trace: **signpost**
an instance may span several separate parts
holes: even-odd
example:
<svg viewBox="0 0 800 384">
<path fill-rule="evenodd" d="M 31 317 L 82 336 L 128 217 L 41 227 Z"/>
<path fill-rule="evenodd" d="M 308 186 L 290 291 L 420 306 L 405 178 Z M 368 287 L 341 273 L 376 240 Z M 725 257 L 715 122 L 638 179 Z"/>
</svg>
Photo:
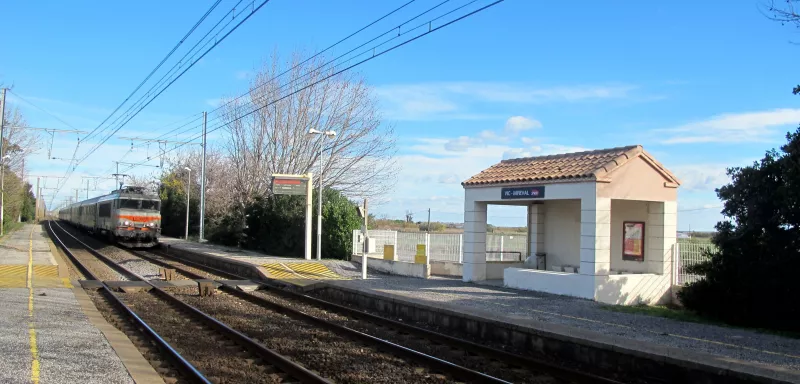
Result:
<svg viewBox="0 0 800 384">
<path fill-rule="evenodd" d="M 305 250 L 304 255 L 306 260 L 311 260 L 312 250 L 312 193 L 313 177 L 312 173 L 302 175 L 272 174 L 272 190 L 274 194 L 278 195 L 282 194 L 287 195 L 306 195 L 306 211 L 305 234 Z"/>
<path fill-rule="evenodd" d="M 516 187 L 502 188 L 501 193 L 501 199 L 518 199 L 541 198 L 545 197 L 545 186 L 528 186 L 526 187 Z"/>
</svg>

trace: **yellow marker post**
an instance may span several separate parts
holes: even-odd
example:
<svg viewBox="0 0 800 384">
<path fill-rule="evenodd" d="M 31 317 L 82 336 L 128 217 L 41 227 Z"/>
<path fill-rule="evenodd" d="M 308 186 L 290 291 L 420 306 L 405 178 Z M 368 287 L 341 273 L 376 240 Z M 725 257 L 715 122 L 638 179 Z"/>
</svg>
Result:
<svg viewBox="0 0 800 384">
<path fill-rule="evenodd" d="M 384 245 L 384 251 L 383 256 L 384 260 L 394 261 L 394 245 Z"/>
<path fill-rule="evenodd" d="M 416 249 L 415 262 L 417 264 L 427 264 L 426 247 L 424 244 L 418 244 Z"/>
</svg>

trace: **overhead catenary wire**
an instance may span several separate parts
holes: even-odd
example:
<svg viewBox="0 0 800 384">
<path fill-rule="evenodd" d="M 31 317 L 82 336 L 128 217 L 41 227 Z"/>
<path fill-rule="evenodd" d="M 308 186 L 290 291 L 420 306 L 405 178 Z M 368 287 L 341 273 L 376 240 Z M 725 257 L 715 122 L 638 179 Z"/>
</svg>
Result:
<svg viewBox="0 0 800 384">
<path fill-rule="evenodd" d="M 212 133 L 222 128 L 231 123 L 242 119 L 277 103 L 302 91 L 318 84 L 358 66 L 370 61 L 403 46 L 442 29 L 492 7 L 504 1 L 505 0 L 496 0 L 488 4 L 458 17 L 434 28 L 431 25 L 428 30 L 418 35 L 409 38 L 379 52 L 375 52 L 373 55 L 337 71 L 331 73 L 315 81 L 267 103 L 237 117 L 230 121 L 224 122 L 208 130 L 207 133 Z M 180 144 L 162 154 L 176 150 L 186 144 Z M 186 141 L 190 142 L 202 138 L 202 134 Z M 421 25 L 429 25 L 433 20 L 432 20 Z M 441 19 L 444 15 L 434 18 L 436 20 Z M 135 168 L 135 165 L 128 168 L 126 171 Z M 451 11 L 446 14 L 451 14 L 455 11 Z M 468 4 L 473 3 L 478 0 L 474 0 Z M 465 6 L 462 6 L 456 9 L 461 9 Z M 411 30 L 419 29 L 418 27 Z"/>
<path fill-rule="evenodd" d="M 346 63 L 358 57 L 375 51 L 379 47 L 427 25 L 474 3 L 479 0 L 473 0 L 431 20 L 425 22 L 415 27 L 400 33 L 400 29 L 407 24 L 437 9 L 452 0 L 444 0 L 409 19 L 387 30 L 359 45 L 327 61 L 313 69 L 309 70 L 303 75 L 278 87 L 279 92 L 285 88 L 289 87 L 312 74 L 322 70 L 326 67 L 340 59 L 371 43 L 396 31 L 399 31 L 396 35 L 384 42 L 370 47 L 343 62 Z M 254 89 L 259 89 L 269 85 L 272 81 L 277 79 L 302 65 L 319 56 L 321 52 L 289 68 L 258 85 Z M 213 114 L 228 105 L 251 94 L 252 89 L 240 95 L 225 102 L 213 110 L 208 113 Z M 221 118 L 218 114 L 208 122 L 211 123 Z M 331 68 L 335 68 L 343 63 L 338 63 Z M 323 50 L 324 52 L 333 47 L 333 45 Z M 389 13 L 396 12 L 399 8 Z M 366 27 L 359 30 L 363 31 Z M 385 18 L 388 14 L 381 18 Z"/>
<path fill-rule="evenodd" d="M 222 0 L 216 0 L 206 12 L 175 45 L 170 51 L 159 63 L 119 105 L 86 137 L 90 137 L 122 107 L 161 67 L 186 40 L 208 16 L 219 4 Z"/>
<path fill-rule="evenodd" d="M 92 148 L 86 155 L 82 157 L 79 163 L 83 161 L 107 141 L 112 136 L 125 126 L 131 120 L 165 91 L 210 52 L 221 43 L 236 30 L 254 14 L 271 0 L 264 0 L 226 33 L 217 39 L 214 39 L 214 44 L 203 52 L 200 56 L 192 60 L 188 66 L 164 86 L 148 100 L 125 119 L 108 135 Z"/>
<path fill-rule="evenodd" d="M 248 14 L 244 17 L 226 33 L 220 37 L 215 36 L 214 44 L 203 52 L 200 56 L 195 59 L 181 72 L 176 76 L 159 91 L 152 96 L 147 102 L 142 105 L 133 113 L 129 117 L 123 121 L 109 134 L 96 145 L 91 148 L 81 159 L 75 161 L 74 166 L 69 167 L 65 173 L 66 177 L 64 184 L 76 167 L 84 161 L 109 139 L 115 134 L 140 112 L 180 78 L 199 61 L 229 36 L 270 0 L 264 0 L 257 7 L 253 1 L 253 6 Z M 110 119 L 113 114 L 111 114 L 97 128 Z M 192 29 L 192 31 L 196 30 L 198 23 Z M 114 111 L 118 111 L 124 103 Z M 207 17 L 207 13 L 203 18 Z M 182 40 L 185 41 L 185 36 Z"/>
<path fill-rule="evenodd" d="M 244 0 L 239 0 L 226 14 L 222 16 L 216 24 L 202 37 L 158 80 L 124 112 L 121 114 L 105 128 L 101 131 L 105 132 L 121 120 L 125 120 L 137 111 L 153 92 L 170 80 L 174 74 L 182 68 L 187 63 L 191 63 L 195 56 L 199 53 L 212 42 L 229 25 L 235 20 L 237 16 L 246 11 L 246 9 L 236 14 L 235 11 Z M 224 20 L 229 20 L 211 39 L 208 39 L 196 52 L 195 50 L 209 35 L 217 29 Z M 186 60 L 188 56 L 190 60 Z M 232 17 L 227 16 L 232 15 Z"/>
</svg>

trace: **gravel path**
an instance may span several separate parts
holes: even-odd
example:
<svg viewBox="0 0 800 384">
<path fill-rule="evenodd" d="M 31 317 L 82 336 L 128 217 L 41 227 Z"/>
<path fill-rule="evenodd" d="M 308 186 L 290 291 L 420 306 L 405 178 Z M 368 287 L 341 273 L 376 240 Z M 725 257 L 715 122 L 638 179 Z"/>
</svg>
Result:
<svg viewBox="0 0 800 384">
<path fill-rule="evenodd" d="M 352 341 L 334 333 L 318 327 L 263 308 L 259 306 L 225 294 L 219 294 L 211 297 L 201 297 L 194 295 L 178 295 L 181 299 L 236 329 L 260 341 L 266 346 L 338 383 L 440 383 L 449 381 L 446 377 L 431 374 L 425 369 L 414 363 L 410 363 L 361 343 Z"/>
<path fill-rule="evenodd" d="M 681 349 L 687 349 L 720 355 L 742 360 L 778 365 L 793 369 L 800 369 L 800 339 L 789 338 L 737 328 L 679 321 L 653 316 L 616 312 L 603 309 L 603 305 L 594 301 L 535 292 L 515 290 L 465 283 L 460 280 L 441 278 L 422 279 L 383 275 L 380 279 L 352 280 L 339 283 L 347 286 L 371 289 L 378 291 L 411 298 L 432 304 L 443 303 L 460 306 L 468 314 L 472 308 L 492 313 L 499 319 L 506 317 L 537 320 L 580 328 L 616 337 L 623 337 Z"/>
</svg>

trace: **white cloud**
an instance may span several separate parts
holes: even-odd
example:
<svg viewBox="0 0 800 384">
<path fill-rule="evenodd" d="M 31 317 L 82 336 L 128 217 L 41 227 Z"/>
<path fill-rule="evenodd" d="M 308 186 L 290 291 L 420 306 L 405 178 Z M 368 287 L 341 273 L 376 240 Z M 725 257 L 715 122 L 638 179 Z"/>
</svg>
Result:
<svg viewBox="0 0 800 384">
<path fill-rule="evenodd" d="M 236 79 L 241 80 L 245 80 L 251 77 L 252 71 L 240 70 L 241 71 L 236 71 L 234 75 Z"/>
<path fill-rule="evenodd" d="M 213 98 L 211 99 L 206 99 L 205 101 L 206 105 L 210 106 L 211 107 L 216 108 L 220 106 L 226 101 L 222 98 Z"/>
<path fill-rule="evenodd" d="M 505 127 L 505 131 L 509 133 L 517 134 L 523 131 L 542 127 L 541 122 L 527 117 L 521 116 L 511 116 L 506 122 Z"/>
<path fill-rule="evenodd" d="M 672 167 L 668 167 L 678 178 L 681 182 L 680 190 L 693 191 L 713 191 L 717 188 L 729 182 L 730 178 L 726 174 L 726 166 L 719 164 L 696 164 L 694 165 L 684 165 Z"/>
<path fill-rule="evenodd" d="M 497 118 L 497 115 L 475 112 L 477 110 L 484 110 L 490 102 L 501 105 L 516 104 L 528 105 L 555 102 L 579 102 L 595 100 L 616 99 L 628 97 L 634 86 L 626 85 L 586 85 L 543 88 L 524 83 L 482 82 L 440 82 L 436 83 L 396 84 L 378 86 L 372 89 L 381 102 L 382 111 L 387 118 L 397 120 L 473 120 Z"/>
<path fill-rule="evenodd" d="M 774 128 L 800 123 L 800 109 L 785 108 L 756 112 L 734 113 L 716 115 L 707 119 L 693 122 L 672 128 L 656 130 L 653 132 L 661 136 L 661 142 L 665 144 L 696 143 L 725 143 L 748 142 L 769 142 L 777 132 Z"/>
</svg>

